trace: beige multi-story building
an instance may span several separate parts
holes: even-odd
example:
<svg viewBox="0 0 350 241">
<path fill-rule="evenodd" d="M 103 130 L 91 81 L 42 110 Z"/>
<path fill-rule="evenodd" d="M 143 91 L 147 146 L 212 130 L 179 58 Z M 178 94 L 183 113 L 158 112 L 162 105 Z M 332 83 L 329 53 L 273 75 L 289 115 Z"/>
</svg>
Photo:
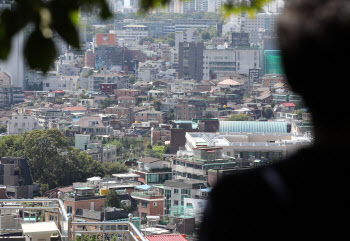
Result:
<svg viewBox="0 0 350 241">
<path fill-rule="evenodd" d="M 144 122 L 154 122 L 163 123 L 164 114 L 165 114 L 164 112 L 152 110 L 148 110 L 144 111 L 141 111 L 134 114 L 135 122 L 139 123 Z"/>
</svg>

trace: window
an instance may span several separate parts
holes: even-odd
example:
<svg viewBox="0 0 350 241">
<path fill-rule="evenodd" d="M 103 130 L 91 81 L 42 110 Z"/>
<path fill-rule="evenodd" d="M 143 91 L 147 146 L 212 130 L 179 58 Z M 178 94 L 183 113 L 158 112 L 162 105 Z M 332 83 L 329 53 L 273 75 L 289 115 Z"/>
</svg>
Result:
<svg viewBox="0 0 350 241">
<path fill-rule="evenodd" d="M 157 206 L 157 202 L 155 202 L 154 201 L 153 206 Z"/>
<path fill-rule="evenodd" d="M 178 201 L 176 199 L 174 202 L 175 207 L 176 206 L 178 205 Z"/>
<path fill-rule="evenodd" d="M 72 213 L 72 206 L 67 206 L 67 213 Z"/>
<path fill-rule="evenodd" d="M 142 202 L 142 207 L 147 207 L 147 202 Z"/>
<path fill-rule="evenodd" d="M 174 193 L 179 193 L 179 190 L 178 189 L 174 189 Z"/>
<path fill-rule="evenodd" d="M 94 210 L 94 202 L 91 202 L 90 205 L 90 210 Z"/>
</svg>

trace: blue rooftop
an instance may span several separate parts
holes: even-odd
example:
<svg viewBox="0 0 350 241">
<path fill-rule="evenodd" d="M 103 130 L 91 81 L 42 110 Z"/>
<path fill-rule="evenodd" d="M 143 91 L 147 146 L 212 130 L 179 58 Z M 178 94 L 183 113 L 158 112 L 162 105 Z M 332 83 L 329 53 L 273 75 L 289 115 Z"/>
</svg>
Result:
<svg viewBox="0 0 350 241">
<path fill-rule="evenodd" d="M 146 190 L 150 189 L 151 188 L 153 187 L 149 185 L 138 185 L 140 186 L 136 186 L 135 189 Z"/>
<path fill-rule="evenodd" d="M 219 132 L 243 132 L 268 133 L 287 133 L 287 122 L 270 122 L 250 121 L 220 121 L 219 124 Z"/>
</svg>

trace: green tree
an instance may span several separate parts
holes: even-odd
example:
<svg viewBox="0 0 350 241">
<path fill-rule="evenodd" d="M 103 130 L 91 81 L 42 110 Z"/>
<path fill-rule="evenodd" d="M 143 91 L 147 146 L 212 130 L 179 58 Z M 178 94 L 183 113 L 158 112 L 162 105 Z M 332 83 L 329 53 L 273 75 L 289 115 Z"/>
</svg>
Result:
<svg viewBox="0 0 350 241">
<path fill-rule="evenodd" d="M 135 76 L 132 74 L 130 74 L 129 77 L 129 84 L 134 84 L 136 80 Z"/>
<path fill-rule="evenodd" d="M 108 207 L 120 208 L 121 207 L 121 203 L 119 198 L 115 189 L 110 189 L 106 197 L 105 202 L 105 206 Z"/>
<path fill-rule="evenodd" d="M 205 116 L 205 118 L 214 118 L 214 115 L 211 113 L 206 113 Z"/>
<path fill-rule="evenodd" d="M 22 144 L 24 139 L 23 136 L 19 135 L 8 135 L 10 136 L 5 136 L 1 138 L 0 139 L 0 157 L 9 156 L 23 157 L 23 146 Z"/>
<path fill-rule="evenodd" d="M 153 101 L 153 106 L 156 111 L 160 111 L 161 105 L 161 104 L 160 100 L 156 99 Z"/>
<path fill-rule="evenodd" d="M 153 43 L 155 42 L 153 41 L 155 41 L 153 37 L 142 37 L 139 41 L 139 45 L 144 45 L 142 44 L 146 41 Z"/>
<path fill-rule="evenodd" d="M 125 173 L 128 171 L 126 166 L 122 163 L 118 162 L 105 162 L 102 164 L 104 171 L 104 175 L 107 176 L 112 176 L 112 174 Z"/>
<path fill-rule="evenodd" d="M 209 26 L 206 31 L 209 33 L 211 38 L 217 37 L 218 36 L 217 33 L 217 29 L 213 26 Z"/>
<path fill-rule="evenodd" d="M 267 119 L 271 119 L 269 118 L 273 117 L 274 114 L 272 108 L 269 107 L 269 108 L 264 109 L 262 115 L 263 113 L 263 117 Z"/>
<path fill-rule="evenodd" d="M 249 119 L 247 115 L 245 114 L 233 114 L 232 116 L 227 119 L 227 121 L 247 121 Z"/>
<path fill-rule="evenodd" d="M 49 190 L 50 190 L 49 187 L 49 185 L 47 184 L 40 184 L 40 193 L 42 197 L 43 195 L 43 194 Z"/>
<path fill-rule="evenodd" d="M 206 32 L 202 32 L 201 36 L 202 40 L 207 41 L 205 40 L 210 40 L 211 38 L 211 36 L 209 32 L 205 31 Z"/>
<path fill-rule="evenodd" d="M 25 132 L 22 136 L 16 135 L 6 136 L 0 139 L 0 156 L 10 156 L 23 157 L 27 158 L 29 167 L 33 181 L 39 184 L 47 184 L 50 189 L 59 186 L 63 186 L 70 185 L 74 182 L 81 181 L 85 181 L 88 177 L 95 176 L 104 176 L 104 171 L 102 164 L 92 159 L 92 157 L 86 153 L 70 147 L 64 135 L 58 129 L 53 129 L 49 130 L 36 130 L 29 132 Z"/>
<path fill-rule="evenodd" d="M 23 149 L 25 157 L 29 158 L 28 162 L 33 180 L 42 183 L 54 184 L 54 180 L 50 180 L 55 173 L 53 168 L 62 161 L 62 157 L 61 153 L 68 152 L 68 144 L 66 139 L 59 130 L 55 129 L 45 130 L 46 131 L 39 130 L 35 130 L 24 134 Z"/>
<path fill-rule="evenodd" d="M 297 114 L 297 117 L 300 121 L 302 119 L 302 115 L 304 112 L 304 111 L 300 109 L 301 110 L 296 110 L 295 109 L 294 114 Z"/>
</svg>

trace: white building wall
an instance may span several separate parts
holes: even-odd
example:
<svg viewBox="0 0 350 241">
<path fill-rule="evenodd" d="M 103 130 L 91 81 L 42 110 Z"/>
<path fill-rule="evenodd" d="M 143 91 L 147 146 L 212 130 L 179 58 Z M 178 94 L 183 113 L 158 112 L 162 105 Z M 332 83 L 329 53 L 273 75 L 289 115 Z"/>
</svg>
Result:
<svg viewBox="0 0 350 241">
<path fill-rule="evenodd" d="M 38 129 L 38 120 L 33 116 L 27 116 L 15 115 L 11 117 L 7 124 L 7 134 L 10 135 L 21 135 L 24 131 L 28 132 L 33 130 Z"/>
<path fill-rule="evenodd" d="M 23 54 L 24 38 L 24 31 L 22 31 L 13 38 L 12 43 L 12 47 L 9 55 L 7 60 L 5 61 L 0 61 L 0 72 L 6 72 L 10 77 L 11 75 L 12 85 L 19 87 L 24 87 L 25 73 L 25 63 Z"/>
</svg>

